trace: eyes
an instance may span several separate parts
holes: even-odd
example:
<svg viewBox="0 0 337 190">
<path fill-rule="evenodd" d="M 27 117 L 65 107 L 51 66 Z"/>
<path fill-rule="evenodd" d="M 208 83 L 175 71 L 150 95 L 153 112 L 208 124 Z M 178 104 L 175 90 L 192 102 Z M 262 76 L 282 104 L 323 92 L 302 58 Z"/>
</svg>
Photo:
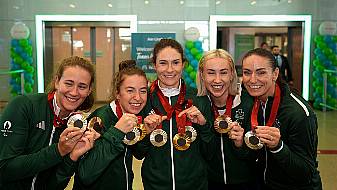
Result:
<svg viewBox="0 0 337 190">
<path fill-rule="evenodd" d="M 128 94 L 132 94 L 137 93 L 137 89 L 129 87 L 129 88 L 126 89 L 126 91 Z M 147 94 L 147 88 L 141 88 L 139 91 L 140 94 Z"/>
<path fill-rule="evenodd" d="M 266 75 L 269 73 L 265 70 L 257 70 L 256 72 L 255 70 L 255 74 L 257 77 L 261 77 Z M 248 70 L 244 70 L 243 73 L 244 76 L 250 76 L 254 73 L 252 71 Z"/>
<path fill-rule="evenodd" d="M 159 64 L 162 66 L 168 65 L 170 62 L 166 60 L 159 60 L 159 61 L 158 65 Z M 173 66 L 180 65 L 178 64 L 182 63 L 180 59 L 176 59 L 176 60 L 171 61 L 171 63 Z"/>
<path fill-rule="evenodd" d="M 209 70 L 205 73 L 209 75 L 216 75 L 217 73 L 217 72 L 213 70 Z M 227 70 L 221 70 L 220 73 L 220 75 L 228 75 L 229 73 L 229 71 Z"/>
<path fill-rule="evenodd" d="M 69 80 L 65 81 L 64 83 L 67 88 L 70 88 L 76 85 L 75 84 L 73 81 Z M 89 88 L 89 85 L 85 84 L 86 83 L 81 83 L 79 84 L 78 85 L 78 89 L 83 90 L 85 90 Z"/>
</svg>

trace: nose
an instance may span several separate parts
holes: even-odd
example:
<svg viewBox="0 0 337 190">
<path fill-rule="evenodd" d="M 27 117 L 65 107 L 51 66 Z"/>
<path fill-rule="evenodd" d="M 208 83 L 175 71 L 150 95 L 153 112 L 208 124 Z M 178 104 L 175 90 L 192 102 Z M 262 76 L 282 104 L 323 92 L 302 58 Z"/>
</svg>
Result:
<svg viewBox="0 0 337 190">
<path fill-rule="evenodd" d="M 172 63 L 169 63 L 168 66 L 167 70 L 168 72 L 172 72 L 173 71 L 173 67 Z"/>
<path fill-rule="evenodd" d="M 254 73 L 252 73 L 250 80 L 251 83 L 256 83 L 257 81 L 256 74 Z"/>
<path fill-rule="evenodd" d="M 134 95 L 134 99 L 136 100 L 140 100 L 141 99 L 140 92 L 136 92 Z"/>
<path fill-rule="evenodd" d="M 78 88 L 77 87 L 73 87 L 70 91 L 70 95 L 75 96 L 79 95 L 78 94 Z"/>
<path fill-rule="evenodd" d="M 215 79 L 214 82 L 221 82 L 221 80 L 220 73 L 216 73 Z"/>
</svg>

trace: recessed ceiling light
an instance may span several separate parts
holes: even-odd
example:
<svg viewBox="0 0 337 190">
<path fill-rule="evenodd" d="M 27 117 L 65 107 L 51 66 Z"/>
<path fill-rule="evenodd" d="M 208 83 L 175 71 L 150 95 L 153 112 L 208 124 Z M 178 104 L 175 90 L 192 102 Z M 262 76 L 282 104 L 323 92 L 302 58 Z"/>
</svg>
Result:
<svg viewBox="0 0 337 190">
<path fill-rule="evenodd" d="M 181 0 L 180 3 L 182 5 L 185 3 L 183 2 L 185 1 Z"/>
<path fill-rule="evenodd" d="M 108 3 L 108 7 L 112 8 L 113 7 L 111 3 Z"/>
<path fill-rule="evenodd" d="M 292 0 L 288 0 L 288 3 L 292 3 Z"/>
<path fill-rule="evenodd" d="M 145 4 L 149 4 L 149 1 L 147 0 L 144 1 Z"/>
<path fill-rule="evenodd" d="M 71 8 L 75 8 L 76 6 L 73 4 L 69 4 L 70 9 Z"/>
<path fill-rule="evenodd" d="M 254 0 L 252 1 L 251 2 L 250 4 L 252 5 L 256 5 L 254 4 L 258 3 Z"/>
<path fill-rule="evenodd" d="M 221 2 L 222 1 L 216 1 L 216 5 L 219 5 Z"/>
</svg>

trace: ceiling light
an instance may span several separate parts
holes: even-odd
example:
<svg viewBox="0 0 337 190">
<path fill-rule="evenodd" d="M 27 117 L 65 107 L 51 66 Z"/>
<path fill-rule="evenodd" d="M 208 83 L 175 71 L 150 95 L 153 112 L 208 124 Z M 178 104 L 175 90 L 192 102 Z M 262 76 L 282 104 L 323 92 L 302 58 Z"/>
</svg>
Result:
<svg viewBox="0 0 337 190">
<path fill-rule="evenodd" d="M 221 2 L 222 1 L 216 1 L 216 5 L 219 5 Z"/>
<path fill-rule="evenodd" d="M 110 4 L 109 2 L 108 7 L 112 8 L 113 7 L 111 3 Z"/>
<path fill-rule="evenodd" d="M 252 1 L 251 2 L 250 4 L 252 5 L 256 5 L 254 4 L 258 3 L 254 0 Z"/>
<path fill-rule="evenodd" d="M 292 0 L 288 0 L 288 3 L 292 3 Z"/>
<path fill-rule="evenodd" d="M 185 1 L 181 0 L 180 3 L 182 5 L 185 3 L 183 2 Z"/>
<path fill-rule="evenodd" d="M 144 1 L 145 4 L 149 4 L 149 1 L 147 0 Z"/>
<path fill-rule="evenodd" d="M 69 4 L 70 9 L 71 8 L 75 8 L 76 6 L 73 4 Z"/>
</svg>

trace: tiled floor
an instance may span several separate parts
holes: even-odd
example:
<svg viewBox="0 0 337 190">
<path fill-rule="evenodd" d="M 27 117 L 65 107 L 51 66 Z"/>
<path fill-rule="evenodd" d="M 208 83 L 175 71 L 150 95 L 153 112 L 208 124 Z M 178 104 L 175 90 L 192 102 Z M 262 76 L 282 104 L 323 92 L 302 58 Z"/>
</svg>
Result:
<svg viewBox="0 0 337 190">
<path fill-rule="evenodd" d="M 337 111 L 321 112 L 323 111 L 316 111 L 317 117 L 318 117 L 319 127 L 318 134 L 319 134 L 318 157 L 319 164 L 319 168 L 323 184 L 323 190 L 337 190 Z M 135 175 L 133 186 L 133 190 L 143 190 L 140 174 L 140 170 L 142 162 L 135 159 L 133 167 Z"/>
</svg>

